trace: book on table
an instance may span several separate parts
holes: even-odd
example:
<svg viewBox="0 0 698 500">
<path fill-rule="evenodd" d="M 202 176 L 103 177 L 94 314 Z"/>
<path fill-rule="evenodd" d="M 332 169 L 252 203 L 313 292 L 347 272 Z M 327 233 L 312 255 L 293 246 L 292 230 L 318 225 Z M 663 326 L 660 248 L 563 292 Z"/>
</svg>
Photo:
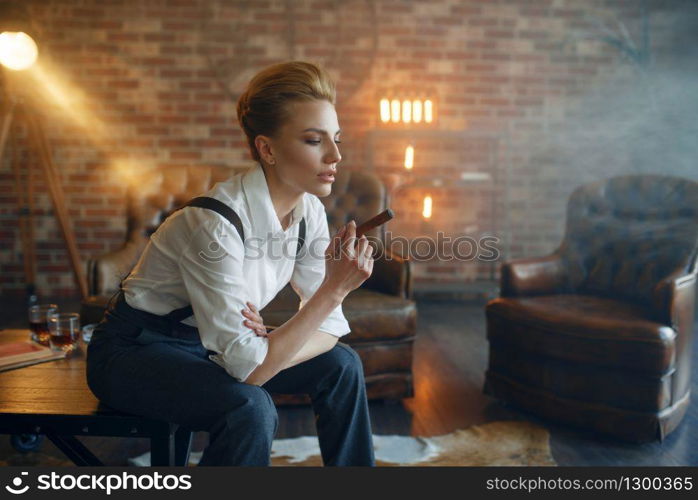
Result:
<svg viewBox="0 0 698 500">
<path fill-rule="evenodd" d="M 54 351 L 48 347 L 40 345 L 31 340 L 16 341 L 0 343 L 0 371 L 3 371 L 44 362 L 59 359 L 65 358 L 67 352 L 61 351 Z"/>
</svg>

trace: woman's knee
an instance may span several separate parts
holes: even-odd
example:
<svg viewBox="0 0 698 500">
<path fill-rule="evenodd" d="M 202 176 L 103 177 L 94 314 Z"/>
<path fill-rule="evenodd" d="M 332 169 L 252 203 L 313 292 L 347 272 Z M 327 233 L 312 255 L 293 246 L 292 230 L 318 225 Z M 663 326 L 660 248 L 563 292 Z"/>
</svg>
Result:
<svg viewBox="0 0 698 500">
<path fill-rule="evenodd" d="M 226 413 L 226 420 L 230 428 L 238 428 L 242 427 L 262 432 L 271 436 L 275 435 L 278 427 L 278 412 L 269 393 L 263 388 L 259 386 L 247 384 L 236 384 L 236 395 L 230 402 L 229 408 Z"/>
<path fill-rule="evenodd" d="M 328 352 L 331 356 L 331 360 L 335 368 L 341 371 L 342 373 L 355 376 L 359 378 L 363 378 L 363 365 L 360 357 L 356 351 L 346 344 L 339 342 Z"/>
</svg>

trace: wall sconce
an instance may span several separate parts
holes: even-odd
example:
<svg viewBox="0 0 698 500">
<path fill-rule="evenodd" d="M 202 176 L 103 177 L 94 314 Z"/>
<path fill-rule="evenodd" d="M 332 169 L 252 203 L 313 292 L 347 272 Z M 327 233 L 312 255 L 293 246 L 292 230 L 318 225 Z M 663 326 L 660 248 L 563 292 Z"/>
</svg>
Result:
<svg viewBox="0 0 698 500">
<path fill-rule="evenodd" d="M 431 99 L 411 99 L 395 97 L 391 99 L 385 97 L 380 100 L 379 107 L 380 119 L 383 124 L 393 123 L 412 124 L 424 124 L 428 125 L 433 123 L 435 119 L 434 101 Z"/>
</svg>

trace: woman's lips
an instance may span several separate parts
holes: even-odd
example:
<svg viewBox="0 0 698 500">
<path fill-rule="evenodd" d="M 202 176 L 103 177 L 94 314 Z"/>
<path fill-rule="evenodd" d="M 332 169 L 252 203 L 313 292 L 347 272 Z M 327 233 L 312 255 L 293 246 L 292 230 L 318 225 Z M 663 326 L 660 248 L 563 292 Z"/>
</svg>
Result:
<svg viewBox="0 0 698 500">
<path fill-rule="evenodd" d="M 334 175 L 324 174 L 318 175 L 318 176 L 323 182 L 327 182 L 331 183 L 335 181 L 335 179 Z"/>
</svg>

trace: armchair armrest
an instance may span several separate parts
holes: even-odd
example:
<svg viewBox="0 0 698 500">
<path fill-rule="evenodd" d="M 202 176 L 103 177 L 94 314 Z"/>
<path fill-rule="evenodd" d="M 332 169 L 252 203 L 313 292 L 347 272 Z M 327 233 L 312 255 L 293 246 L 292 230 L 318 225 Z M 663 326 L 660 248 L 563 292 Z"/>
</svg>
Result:
<svg viewBox="0 0 698 500">
<path fill-rule="evenodd" d="M 520 259 L 502 263 L 500 283 L 502 297 L 550 294 L 563 292 L 565 280 L 565 275 L 562 258 L 555 253 L 547 256 Z"/>
<path fill-rule="evenodd" d="M 108 295 L 117 290 L 120 282 L 130 271 L 137 261 L 147 242 L 146 238 L 134 238 L 128 240 L 124 246 L 117 250 L 88 260 L 87 265 L 88 287 L 89 295 Z"/>
<path fill-rule="evenodd" d="M 384 246 L 375 261 L 371 277 L 365 282 L 363 286 L 368 289 L 408 299 L 412 299 L 412 287 L 413 281 L 410 260 L 392 252 Z"/>
<path fill-rule="evenodd" d="M 695 310 L 696 276 L 695 272 L 688 274 L 682 269 L 671 274 L 661 281 L 654 287 L 652 296 L 653 308 L 656 320 L 661 323 L 669 325 L 676 331 L 675 346 L 676 371 L 672 388 L 672 402 L 676 402 L 691 390 L 691 373 L 693 333 Z"/>
<path fill-rule="evenodd" d="M 671 274 L 657 283 L 653 289 L 652 296 L 652 304 L 656 318 L 660 322 L 676 328 L 683 324 L 687 324 L 692 325 L 695 305 L 695 295 L 696 273 L 687 273 L 682 269 Z"/>
</svg>

